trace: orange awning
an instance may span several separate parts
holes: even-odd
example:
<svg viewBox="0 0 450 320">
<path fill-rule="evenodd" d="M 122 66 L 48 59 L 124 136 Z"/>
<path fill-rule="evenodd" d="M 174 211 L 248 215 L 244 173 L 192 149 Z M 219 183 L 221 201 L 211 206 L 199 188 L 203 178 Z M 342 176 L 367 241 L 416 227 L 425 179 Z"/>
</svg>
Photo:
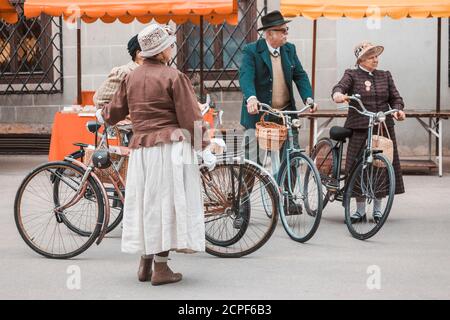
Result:
<svg viewBox="0 0 450 320">
<path fill-rule="evenodd" d="M 0 0 L 0 19 L 2 19 L 6 22 L 12 24 L 17 22 L 18 20 L 18 16 L 16 11 L 14 7 L 10 4 L 8 0 Z"/>
<path fill-rule="evenodd" d="M 387 16 L 394 19 L 399 19 L 407 17 L 416 18 L 441 17 L 450 17 L 450 0 L 281 0 L 280 4 L 281 12 L 287 17 L 303 16 L 311 19 L 315 19 L 320 17 L 335 18 L 347 17 L 356 19 L 365 17 L 380 18 Z"/>
<path fill-rule="evenodd" d="M 194 23 L 198 24 L 202 15 L 206 21 L 215 24 L 219 24 L 225 22 L 235 25 L 237 24 L 237 0 L 176 0 L 172 1 L 168 0 L 26 0 L 24 9 L 26 17 L 32 18 L 38 16 L 42 13 L 52 16 L 63 16 L 65 19 L 79 17 L 86 23 L 91 23 L 99 19 L 107 23 L 112 23 L 118 19 L 123 23 L 129 23 L 136 19 L 142 23 L 147 23 L 154 19 L 160 23 L 166 23 L 171 20 L 178 24 L 183 23 L 189 20 Z"/>
</svg>

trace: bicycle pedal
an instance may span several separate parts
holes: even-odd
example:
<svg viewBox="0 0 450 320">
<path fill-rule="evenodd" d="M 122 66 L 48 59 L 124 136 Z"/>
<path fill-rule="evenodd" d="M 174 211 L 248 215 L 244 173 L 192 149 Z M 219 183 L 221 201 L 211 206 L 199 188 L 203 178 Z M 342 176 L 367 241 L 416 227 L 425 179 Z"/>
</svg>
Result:
<svg viewBox="0 0 450 320">
<path fill-rule="evenodd" d="M 293 202 L 294 201 L 289 201 L 289 204 L 286 204 L 286 201 L 284 206 L 285 216 L 287 216 L 299 215 L 303 214 L 303 209 L 302 205 L 298 205 Z"/>
<path fill-rule="evenodd" d="M 325 186 L 328 190 L 336 191 L 339 190 L 339 185 L 333 184 L 335 183 L 329 182 L 331 183 L 326 183 Z"/>
</svg>

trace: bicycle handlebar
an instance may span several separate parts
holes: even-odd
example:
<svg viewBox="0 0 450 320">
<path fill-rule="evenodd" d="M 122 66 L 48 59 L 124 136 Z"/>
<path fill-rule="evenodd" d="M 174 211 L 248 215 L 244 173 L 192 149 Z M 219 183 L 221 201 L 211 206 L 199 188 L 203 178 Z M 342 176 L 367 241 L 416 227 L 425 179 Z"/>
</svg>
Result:
<svg viewBox="0 0 450 320">
<path fill-rule="evenodd" d="M 302 113 L 308 109 L 312 109 L 314 106 L 314 100 L 311 98 L 307 98 L 306 101 L 305 107 L 299 110 L 291 111 L 283 111 L 272 108 L 270 105 L 263 103 L 257 103 L 260 107 L 260 111 L 264 111 L 270 114 L 281 118 L 282 117 L 286 115 L 297 114 L 298 114 Z"/>
<path fill-rule="evenodd" d="M 351 108 L 355 110 L 360 114 L 369 117 L 373 117 L 373 118 L 377 117 L 379 118 L 381 112 L 384 116 L 386 116 L 399 111 L 398 109 L 391 109 L 385 112 L 381 111 L 376 113 L 374 112 L 368 111 L 364 106 L 361 100 L 361 96 L 359 95 L 350 95 L 352 96 L 347 96 L 348 100 L 356 101 L 359 105 L 361 107 L 362 111 L 355 107 L 350 105 L 338 107 L 337 109 L 340 110 L 347 110 Z"/>
</svg>

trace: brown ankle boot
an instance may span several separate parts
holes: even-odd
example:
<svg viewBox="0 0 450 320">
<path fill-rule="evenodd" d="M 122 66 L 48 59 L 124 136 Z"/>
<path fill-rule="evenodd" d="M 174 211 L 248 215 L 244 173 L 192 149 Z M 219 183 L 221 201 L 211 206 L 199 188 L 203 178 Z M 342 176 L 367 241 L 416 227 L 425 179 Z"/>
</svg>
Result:
<svg viewBox="0 0 450 320">
<path fill-rule="evenodd" d="M 182 279 L 182 274 L 180 273 L 175 273 L 168 267 L 167 262 L 158 263 L 154 262 L 154 268 L 151 280 L 152 285 L 160 285 L 178 282 Z"/>
<path fill-rule="evenodd" d="M 141 257 L 138 272 L 138 280 L 142 282 L 150 281 L 151 280 L 152 272 L 152 266 L 153 258 L 145 258 Z"/>
</svg>

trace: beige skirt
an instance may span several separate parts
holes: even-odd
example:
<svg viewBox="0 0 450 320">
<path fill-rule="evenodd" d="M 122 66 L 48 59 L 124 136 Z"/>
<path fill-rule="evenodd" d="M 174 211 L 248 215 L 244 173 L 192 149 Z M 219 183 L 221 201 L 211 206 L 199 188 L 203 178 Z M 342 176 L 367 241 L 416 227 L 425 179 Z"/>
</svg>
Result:
<svg viewBox="0 0 450 320">
<path fill-rule="evenodd" d="M 185 252 L 205 251 L 205 233 L 203 204 L 199 169 L 194 153 L 190 144 L 184 141 L 170 144 L 161 144 L 151 147 L 132 150 L 130 155 L 127 175 L 124 210 L 122 240 L 122 251 L 127 253 L 140 254 L 153 254 L 170 250 Z"/>
</svg>

